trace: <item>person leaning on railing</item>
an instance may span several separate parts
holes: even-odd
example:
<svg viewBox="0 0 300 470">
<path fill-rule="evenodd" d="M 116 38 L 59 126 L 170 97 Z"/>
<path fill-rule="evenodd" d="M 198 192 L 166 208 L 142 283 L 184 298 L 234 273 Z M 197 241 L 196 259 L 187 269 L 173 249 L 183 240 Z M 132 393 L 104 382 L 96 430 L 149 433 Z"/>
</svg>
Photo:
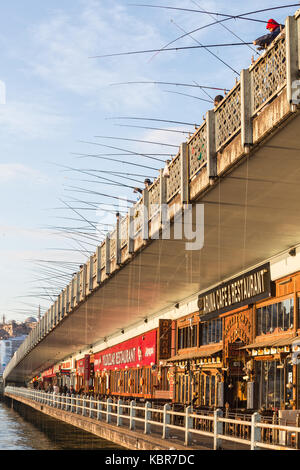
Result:
<svg viewBox="0 0 300 470">
<path fill-rule="evenodd" d="M 266 28 L 271 32 L 258 38 L 254 41 L 253 42 L 254 45 L 259 46 L 257 50 L 263 50 L 267 48 L 272 42 L 280 33 L 284 28 L 284 25 L 282 25 L 278 23 L 273 19 L 269 19 Z"/>
</svg>

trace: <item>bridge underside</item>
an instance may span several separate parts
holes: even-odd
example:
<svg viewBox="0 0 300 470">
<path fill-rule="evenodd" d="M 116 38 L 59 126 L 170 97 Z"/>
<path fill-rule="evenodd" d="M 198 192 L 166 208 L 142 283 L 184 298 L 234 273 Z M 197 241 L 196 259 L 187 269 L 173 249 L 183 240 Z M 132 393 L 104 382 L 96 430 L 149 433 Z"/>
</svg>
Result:
<svg viewBox="0 0 300 470">
<path fill-rule="evenodd" d="M 267 143 L 254 151 L 229 173 L 213 185 L 210 191 L 197 202 L 204 204 L 204 247 L 197 251 L 186 251 L 185 246 L 186 240 L 156 240 L 151 243 L 106 282 L 46 337 L 40 343 L 12 372 L 9 380 L 21 380 L 36 373 L 71 354 L 84 348 L 163 309 L 170 308 L 183 299 L 203 290 L 299 243 L 300 239 L 300 141 L 299 136 L 300 116 L 298 115 L 268 139 Z"/>
</svg>

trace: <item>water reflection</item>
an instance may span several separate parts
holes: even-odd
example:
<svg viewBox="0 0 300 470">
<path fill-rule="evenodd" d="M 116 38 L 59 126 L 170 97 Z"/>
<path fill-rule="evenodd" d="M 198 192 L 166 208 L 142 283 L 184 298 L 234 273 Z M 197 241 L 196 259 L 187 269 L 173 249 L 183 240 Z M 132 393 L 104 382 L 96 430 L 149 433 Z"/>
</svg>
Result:
<svg viewBox="0 0 300 470">
<path fill-rule="evenodd" d="M 13 402 L 14 409 L 10 408 L 6 403 L 0 401 L 0 450 L 86 450 L 109 449 L 121 449 L 123 448 L 80 429 L 79 429 L 50 417 L 29 407 Z"/>
</svg>

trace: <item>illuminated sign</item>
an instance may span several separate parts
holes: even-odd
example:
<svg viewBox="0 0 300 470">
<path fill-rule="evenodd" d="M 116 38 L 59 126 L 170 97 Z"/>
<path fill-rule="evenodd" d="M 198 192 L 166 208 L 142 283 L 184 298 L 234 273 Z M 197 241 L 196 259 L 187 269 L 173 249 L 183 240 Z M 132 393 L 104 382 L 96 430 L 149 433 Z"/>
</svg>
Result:
<svg viewBox="0 0 300 470">
<path fill-rule="evenodd" d="M 109 348 L 94 355 L 94 370 L 95 372 L 107 369 L 113 369 L 118 368 L 123 369 L 127 367 L 133 367 L 149 365 L 156 363 L 156 330 L 151 331 Z"/>
<path fill-rule="evenodd" d="M 274 283 L 271 282 L 270 275 L 270 265 L 268 263 L 229 281 L 221 284 L 215 288 L 205 293 L 198 296 L 198 305 L 200 316 L 209 314 L 213 312 L 221 313 L 250 304 L 271 296 L 274 295 Z"/>
</svg>

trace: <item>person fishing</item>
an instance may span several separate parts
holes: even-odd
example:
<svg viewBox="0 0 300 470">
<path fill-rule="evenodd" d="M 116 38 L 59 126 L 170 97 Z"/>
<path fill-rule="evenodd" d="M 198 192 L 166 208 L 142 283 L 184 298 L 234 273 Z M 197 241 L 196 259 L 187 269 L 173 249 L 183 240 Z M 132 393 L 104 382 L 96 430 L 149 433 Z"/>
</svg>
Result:
<svg viewBox="0 0 300 470">
<path fill-rule="evenodd" d="M 254 41 L 253 42 L 254 45 L 259 46 L 257 50 L 263 50 L 267 48 L 272 42 L 280 33 L 284 27 L 285 26 L 278 23 L 273 19 L 269 19 L 266 28 L 271 32 L 258 38 Z"/>
</svg>

